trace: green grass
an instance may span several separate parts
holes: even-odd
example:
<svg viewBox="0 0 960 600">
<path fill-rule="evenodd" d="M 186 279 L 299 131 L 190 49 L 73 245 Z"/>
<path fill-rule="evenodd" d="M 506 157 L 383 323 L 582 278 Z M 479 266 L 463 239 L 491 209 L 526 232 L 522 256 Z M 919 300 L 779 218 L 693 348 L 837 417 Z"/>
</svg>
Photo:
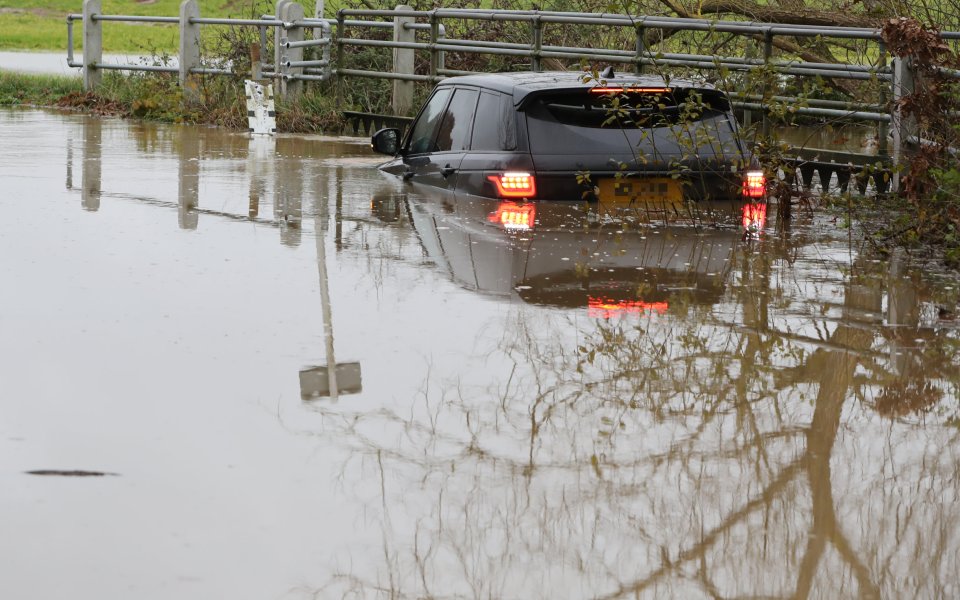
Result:
<svg viewBox="0 0 960 600">
<path fill-rule="evenodd" d="M 0 71 L 0 105 L 4 106 L 31 105 L 52 105 L 65 95 L 82 92 L 82 82 L 80 78 L 68 76 L 32 75 Z"/>
<path fill-rule="evenodd" d="M 45 50 L 66 50 L 66 15 L 82 12 L 82 0 L 0 0 L 0 49 Z M 156 24 L 127 24 L 108 22 L 103 24 L 104 52 L 148 54 L 159 52 L 175 52 L 178 44 L 178 31 L 176 25 Z M 180 2 L 176 0 L 158 0 L 151 4 L 143 4 L 133 1 L 106 0 L 103 4 L 103 13 L 119 15 L 178 16 Z M 225 17 L 248 18 L 271 12 L 270 6 L 263 2 L 231 1 L 222 3 L 200 3 L 201 15 L 207 17 Z M 75 51 L 82 48 L 82 23 L 74 22 Z M 213 28 L 204 27 L 205 34 L 213 35 Z"/>
</svg>

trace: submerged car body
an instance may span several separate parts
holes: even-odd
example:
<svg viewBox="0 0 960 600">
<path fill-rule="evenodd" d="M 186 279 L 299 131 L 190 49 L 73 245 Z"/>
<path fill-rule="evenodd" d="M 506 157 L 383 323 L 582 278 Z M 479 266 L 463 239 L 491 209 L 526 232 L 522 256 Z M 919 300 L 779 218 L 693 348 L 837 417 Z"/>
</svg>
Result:
<svg viewBox="0 0 960 600">
<path fill-rule="evenodd" d="M 556 200 L 586 200 L 618 202 L 658 202 L 675 206 L 687 200 L 758 198 L 765 196 L 763 173 L 750 168 L 751 156 L 740 139 L 737 122 L 725 94 L 706 84 L 644 76 L 618 75 L 596 80 L 574 72 L 469 75 L 447 79 L 438 84 L 402 140 L 397 129 L 378 130 L 371 143 L 375 150 L 395 157 L 380 168 L 412 182 L 479 197 Z"/>
</svg>

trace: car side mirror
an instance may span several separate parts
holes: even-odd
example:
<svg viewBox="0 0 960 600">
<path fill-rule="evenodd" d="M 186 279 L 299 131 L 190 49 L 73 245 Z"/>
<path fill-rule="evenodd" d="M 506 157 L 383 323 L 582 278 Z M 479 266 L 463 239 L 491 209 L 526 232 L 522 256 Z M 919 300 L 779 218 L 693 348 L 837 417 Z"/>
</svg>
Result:
<svg viewBox="0 0 960 600">
<path fill-rule="evenodd" d="M 376 131 L 371 139 L 371 148 L 375 151 L 379 153 L 395 156 L 399 153 L 400 141 L 400 130 L 396 128 L 387 128 Z"/>
</svg>

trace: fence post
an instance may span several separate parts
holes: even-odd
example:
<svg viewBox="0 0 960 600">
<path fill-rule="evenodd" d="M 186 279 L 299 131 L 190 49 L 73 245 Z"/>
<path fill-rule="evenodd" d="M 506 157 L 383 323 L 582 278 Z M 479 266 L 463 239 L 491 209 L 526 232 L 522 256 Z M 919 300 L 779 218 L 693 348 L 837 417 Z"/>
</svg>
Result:
<svg viewBox="0 0 960 600">
<path fill-rule="evenodd" d="M 892 90 L 893 94 L 891 122 L 892 138 L 892 158 L 894 166 L 894 174 L 891 184 L 891 191 L 899 192 L 899 169 L 896 168 L 904 158 L 904 149 L 910 142 L 911 138 L 918 135 L 917 123 L 915 117 L 903 115 L 899 105 L 901 99 L 914 93 L 916 84 L 912 57 L 895 57 L 893 62 L 892 77 Z"/>
<path fill-rule="evenodd" d="M 102 24 L 94 18 L 101 13 L 101 0 L 84 0 L 83 5 L 83 81 L 85 90 L 92 91 L 101 83 L 102 73 L 95 65 L 102 62 Z"/>
<path fill-rule="evenodd" d="M 439 75 L 440 61 L 440 57 L 441 53 L 436 46 L 440 36 L 440 29 L 442 25 L 439 21 L 435 10 L 430 12 L 430 63 L 430 75 L 432 79 L 431 83 L 435 83 L 436 79 Z"/>
<path fill-rule="evenodd" d="M 276 90 L 278 94 L 282 93 L 282 85 L 283 77 L 287 72 L 283 59 L 285 54 L 281 44 L 286 35 L 282 26 L 280 27 L 274 27 L 274 64 L 273 72 L 281 78 L 276 80 Z M 275 16 L 277 21 L 283 22 L 285 14 L 285 7 L 291 0 L 277 0 L 275 8 Z"/>
<path fill-rule="evenodd" d="M 438 74 L 446 68 L 445 61 L 446 51 L 437 51 L 437 70 Z M 444 24 L 438 24 L 438 33 L 437 38 L 438 42 L 446 39 L 446 33 Z"/>
<path fill-rule="evenodd" d="M 775 90 L 768 95 L 767 92 L 767 85 L 765 85 L 763 103 L 762 126 L 762 134 L 764 138 L 768 138 L 770 134 L 770 127 L 769 108 L 767 104 L 767 97 L 776 95 Z M 769 68 L 772 55 L 773 43 L 773 35 L 769 28 L 764 31 L 763 54 L 763 60 L 765 68 Z M 767 75 L 767 83 L 772 79 L 769 73 Z"/>
<path fill-rule="evenodd" d="M 303 61 L 303 47 L 282 49 L 281 57 L 284 62 L 284 77 L 281 81 L 281 93 L 284 99 L 288 101 L 296 98 L 302 93 L 304 84 L 303 80 L 289 78 L 292 76 L 303 75 L 304 67 L 290 67 L 286 63 Z M 303 21 L 305 17 L 305 12 L 302 5 L 296 2 L 286 2 L 283 7 L 283 22 L 292 23 Z M 284 28 L 285 41 L 294 42 L 304 41 L 304 28 L 299 24 L 288 29 Z"/>
<path fill-rule="evenodd" d="M 201 17 L 197 0 L 184 0 L 180 6 L 180 16 L 179 31 L 180 35 L 179 48 L 179 80 L 185 100 L 191 102 L 199 100 L 199 91 L 198 76 L 190 72 L 200 67 L 200 25 L 191 22 L 192 19 Z"/>
<path fill-rule="evenodd" d="M 645 40 L 646 28 L 642 26 L 638 26 L 636 29 L 636 42 L 635 46 L 636 56 L 636 65 L 635 69 L 637 74 L 642 74 L 644 71 L 643 57 L 646 52 L 646 42 Z"/>
<path fill-rule="evenodd" d="M 880 156 L 889 156 L 889 146 L 887 137 L 890 129 L 890 123 L 880 121 L 877 125 L 877 139 L 878 145 L 877 154 Z M 886 67 L 888 58 L 886 44 L 880 40 L 878 49 L 879 53 L 878 64 L 878 69 L 882 70 Z M 878 102 L 880 106 L 886 106 L 888 99 L 888 91 L 886 87 L 881 84 L 879 94 Z"/>
<path fill-rule="evenodd" d="M 531 70 L 534 72 L 539 72 L 542 70 L 540 53 L 542 48 L 542 24 L 539 14 L 531 21 L 531 32 L 532 36 L 531 47 Z"/>
<path fill-rule="evenodd" d="M 393 80 L 392 108 L 394 115 L 405 115 L 412 109 L 414 93 L 414 83 L 411 81 Z M 415 74 L 414 50 L 409 48 L 393 48 L 393 72 L 397 74 Z M 393 41 L 408 43 L 415 42 L 416 34 L 414 29 L 407 27 L 408 24 L 412 25 L 416 20 L 412 17 L 394 17 Z M 394 10 L 413 10 L 407 5 L 397 5 Z M 436 50 L 432 48 L 431 53 L 435 54 Z M 436 40 L 431 40 L 434 44 Z"/>
</svg>

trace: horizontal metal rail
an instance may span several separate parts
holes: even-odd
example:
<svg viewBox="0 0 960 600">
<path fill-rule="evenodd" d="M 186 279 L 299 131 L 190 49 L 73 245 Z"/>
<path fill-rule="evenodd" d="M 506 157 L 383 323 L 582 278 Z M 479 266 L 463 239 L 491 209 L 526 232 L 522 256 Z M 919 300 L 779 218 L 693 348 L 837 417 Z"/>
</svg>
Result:
<svg viewBox="0 0 960 600">
<path fill-rule="evenodd" d="M 288 68 L 315 67 L 324 67 L 330 65 L 329 61 L 325 60 L 306 60 L 304 61 L 286 61 L 282 64 Z"/>
<path fill-rule="evenodd" d="M 295 74 L 280 75 L 283 79 L 292 80 L 315 81 L 326 81 L 329 79 L 327 75 L 315 75 L 303 74 L 299 75 Z"/>
<path fill-rule="evenodd" d="M 331 44 L 331 40 L 328 38 L 321 38 L 319 39 L 307 40 L 296 42 L 291 42 L 287 40 L 281 41 L 280 46 L 284 48 L 300 48 L 311 47 L 326 46 Z"/>
<path fill-rule="evenodd" d="M 190 69 L 190 73 L 195 74 L 218 75 L 229 75 L 233 74 L 233 71 L 229 69 L 200 67 L 202 68 L 194 68 Z"/>
<path fill-rule="evenodd" d="M 110 70 L 122 70 L 135 71 L 158 72 L 179 73 L 179 67 L 158 66 L 152 65 L 118 64 L 96 63 L 92 66 L 97 69 Z"/>
<path fill-rule="evenodd" d="M 890 123 L 892 118 L 890 114 L 834 109 L 807 107 L 798 107 L 791 111 L 794 114 L 825 117 L 839 118 Z M 762 111 L 767 111 L 771 110 L 771 106 L 765 103 L 734 101 L 730 103 L 737 108 Z"/>
<path fill-rule="evenodd" d="M 427 19 L 442 19 L 446 18 L 474 20 L 552 23 L 630 27 L 653 27 L 664 29 L 752 34 L 784 35 L 806 37 L 850 38 L 880 40 L 880 29 L 827 26 L 779 25 L 766 23 L 722 21 L 716 20 L 622 15 L 599 13 L 586 13 L 576 14 L 547 11 L 538 12 L 456 9 L 435 9 L 430 11 L 341 9 L 337 15 L 341 17 L 353 16 L 374 17 L 409 17 Z"/>
<path fill-rule="evenodd" d="M 264 20 L 248 19 L 216 18 L 201 18 L 192 18 L 188 20 L 192 24 L 221 25 L 240 26 L 284 27 L 287 27 L 289 24 L 281 22 L 265 22 Z"/>
<path fill-rule="evenodd" d="M 796 97 L 782 96 L 772 96 L 765 99 L 774 102 L 796 102 L 801 101 L 807 104 L 811 107 L 828 108 L 833 108 L 847 110 L 856 110 L 880 113 L 885 111 L 886 107 L 879 104 L 861 103 L 854 103 L 843 101 L 808 98 L 801 99 Z M 763 101 L 764 97 L 757 94 L 745 94 L 732 91 L 726 93 L 732 100 L 753 101 Z"/>
<path fill-rule="evenodd" d="M 93 21 L 120 22 L 162 23 L 171 24 L 179 24 L 180 19 L 177 17 L 143 16 L 117 15 L 106 15 L 96 14 L 91 17 Z"/>
<path fill-rule="evenodd" d="M 741 59 L 728 61 L 723 57 L 672 55 L 674 58 L 652 53 L 637 54 L 624 51 L 609 51 L 590 49 L 547 46 L 537 52 L 524 45 L 496 43 L 498 45 L 459 44 L 457 40 L 440 40 L 436 43 L 414 42 L 397 42 L 389 40 L 373 40 L 353 38 L 338 39 L 339 44 L 346 46 L 375 47 L 484 54 L 506 56 L 572 59 L 581 58 L 586 55 L 599 60 L 616 63 L 689 67 L 701 69 L 717 69 L 722 68 L 745 71 L 765 65 L 762 60 Z M 890 79 L 889 68 L 876 68 L 865 65 L 848 65 L 829 63 L 810 63 L 795 61 L 775 61 L 766 64 L 775 72 L 796 75 L 806 75 L 859 80 Z"/>
<path fill-rule="evenodd" d="M 434 83 L 439 82 L 444 77 L 415 74 L 407 74 L 378 71 L 372 71 L 348 69 L 339 69 L 332 69 L 332 74 L 347 76 L 353 76 L 371 78 L 379 78 L 406 81 Z"/>
</svg>

